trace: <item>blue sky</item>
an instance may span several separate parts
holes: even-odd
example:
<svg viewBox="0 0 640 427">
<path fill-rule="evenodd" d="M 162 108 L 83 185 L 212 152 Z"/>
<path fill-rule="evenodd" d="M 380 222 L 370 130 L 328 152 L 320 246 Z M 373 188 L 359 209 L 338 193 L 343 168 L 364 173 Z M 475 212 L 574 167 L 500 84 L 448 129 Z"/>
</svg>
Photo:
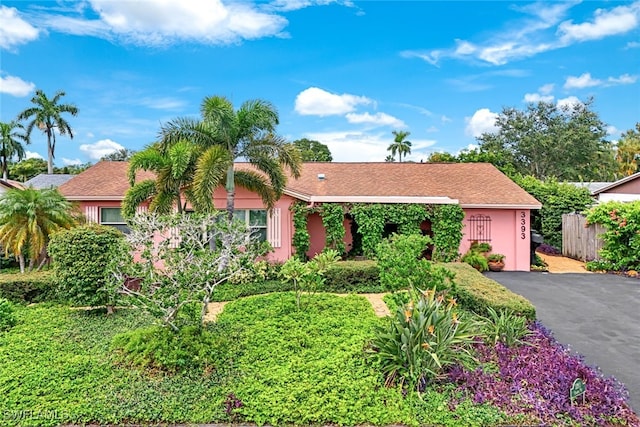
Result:
<svg viewBox="0 0 640 427">
<path fill-rule="evenodd" d="M 75 139 L 60 137 L 56 147 L 56 165 L 92 162 L 118 148 L 140 149 L 156 139 L 161 124 L 177 117 L 198 115 L 202 98 L 213 95 L 227 96 L 237 107 L 245 100 L 259 98 L 273 102 L 280 114 L 279 133 L 290 140 L 305 137 L 327 143 L 336 161 L 384 161 L 394 130 L 409 130 L 414 152 L 407 159 L 419 161 L 435 151 L 457 152 L 475 143 L 477 134 L 492 131 L 496 115 L 505 107 L 525 108 L 527 103 L 541 100 L 568 105 L 594 97 L 594 108 L 608 125 L 611 141 L 640 120 L 640 1 L 630 2 L 535 2 L 505 1 L 483 2 L 292 0 L 259 1 L 195 0 L 166 0 L 4 1 L 0 5 L 0 121 L 8 122 L 29 105 L 36 87 L 51 96 L 58 90 L 66 91 L 64 101 L 77 104 L 79 115 L 70 119 Z M 46 138 L 35 130 L 28 155 L 46 157 Z"/>
</svg>

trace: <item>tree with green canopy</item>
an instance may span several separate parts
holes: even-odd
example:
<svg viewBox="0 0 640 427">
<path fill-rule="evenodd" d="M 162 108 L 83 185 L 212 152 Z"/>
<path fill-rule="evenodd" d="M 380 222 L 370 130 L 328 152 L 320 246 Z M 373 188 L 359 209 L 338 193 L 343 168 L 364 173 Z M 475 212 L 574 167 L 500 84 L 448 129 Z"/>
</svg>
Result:
<svg viewBox="0 0 640 427">
<path fill-rule="evenodd" d="M 76 116 L 78 112 L 78 108 L 72 104 L 68 104 L 60 103 L 60 99 L 65 95 L 65 91 L 58 91 L 50 100 L 43 91 L 38 89 L 31 101 L 35 105 L 19 113 L 18 120 L 30 120 L 26 128 L 26 134 L 29 139 L 33 129 L 36 126 L 45 133 L 47 138 L 48 162 L 48 174 L 53 174 L 53 160 L 55 156 L 56 132 L 61 135 L 68 135 L 73 140 L 73 133 L 70 125 L 62 114 L 67 113 Z"/>
<path fill-rule="evenodd" d="M 529 104 L 524 111 L 511 107 L 505 108 L 496 120 L 497 131 L 493 133 L 483 133 L 478 139 L 480 145 L 478 153 L 482 155 L 490 153 L 502 162 L 504 167 L 508 166 L 523 176 L 530 175 L 543 180 L 553 177 L 559 180 L 575 181 L 607 180 L 612 178 L 616 168 L 611 143 L 607 139 L 606 125 L 592 109 L 593 99 L 583 102 L 578 102 L 571 105 L 559 106 L 552 103 L 542 102 Z"/>
<path fill-rule="evenodd" d="M 194 206 L 199 211 L 213 211 L 213 191 L 223 184 L 227 194 L 227 212 L 230 220 L 233 216 L 236 184 L 258 194 L 270 210 L 285 189 L 287 169 L 293 177 L 299 177 L 301 165 L 300 151 L 292 144 L 287 142 L 275 133 L 276 127 L 279 122 L 277 111 L 271 103 L 261 100 L 250 100 L 245 102 L 236 110 L 228 99 L 218 96 L 204 98 L 201 107 L 201 119 L 179 118 L 171 121 L 161 128 L 161 144 L 165 149 L 180 141 L 188 141 L 203 149 L 197 160 L 191 188 Z M 234 162 L 240 158 L 251 164 L 252 168 L 236 168 Z"/>
<path fill-rule="evenodd" d="M 126 148 L 123 148 L 106 155 L 105 155 L 100 158 L 101 161 L 129 161 L 136 152 L 137 151 Z"/>
<path fill-rule="evenodd" d="M 333 160 L 332 155 L 327 145 L 315 140 L 310 140 L 306 138 L 304 138 L 293 141 L 293 145 L 299 149 L 302 157 L 302 161 L 307 162 L 330 162 Z"/>
<path fill-rule="evenodd" d="M 406 139 L 411 133 L 407 131 L 391 131 L 394 136 L 394 140 L 392 144 L 386 149 L 391 152 L 391 156 L 394 158 L 397 152 L 398 156 L 398 161 L 402 163 L 402 158 L 403 154 L 406 158 L 406 155 L 411 154 L 411 147 L 412 143 Z"/>
<path fill-rule="evenodd" d="M 25 129 L 22 124 L 16 121 L 12 121 L 7 123 L 0 122 L 0 168 L 2 172 L 2 179 L 7 180 L 8 178 L 8 161 L 12 159 L 15 156 L 18 160 L 22 160 L 26 154 L 21 142 L 29 143 L 27 136 L 20 131 Z"/>
<path fill-rule="evenodd" d="M 34 177 L 39 174 L 47 172 L 47 162 L 40 158 L 29 158 L 15 163 L 9 164 L 9 177 L 24 182 L 29 179 Z"/>
<path fill-rule="evenodd" d="M 0 199 L 0 244 L 5 250 L 7 256 L 11 253 L 18 258 L 21 273 L 25 273 L 25 255 L 30 261 L 29 270 L 32 270 L 37 262 L 39 269 L 47 258 L 46 249 L 51 235 L 61 229 L 69 229 L 77 223 L 73 213 L 72 205 L 56 189 L 47 189 L 39 190 L 31 188 L 26 189 L 9 189 Z"/>
<path fill-rule="evenodd" d="M 617 144 L 615 157 L 618 167 L 618 174 L 622 177 L 628 176 L 640 171 L 640 122 L 636 124 L 635 129 L 631 129 L 623 133 Z"/>
</svg>

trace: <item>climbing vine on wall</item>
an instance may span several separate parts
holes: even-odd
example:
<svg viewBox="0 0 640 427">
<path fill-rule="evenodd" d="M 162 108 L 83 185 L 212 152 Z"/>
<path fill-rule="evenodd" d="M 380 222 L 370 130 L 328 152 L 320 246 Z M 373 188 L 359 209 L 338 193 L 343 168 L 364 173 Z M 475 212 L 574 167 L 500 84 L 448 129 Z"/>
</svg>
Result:
<svg viewBox="0 0 640 427">
<path fill-rule="evenodd" d="M 328 203 L 324 203 L 318 210 L 322 220 L 326 235 L 326 247 L 328 248 L 335 249 L 338 253 L 343 254 L 345 250 L 344 238 L 345 234 L 344 221 L 344 212 L 342 204 Z"/>
<path fill-rule="evenodd" d="M 296 202 L 291 205 L 290 209 L 293 214 L 293 218 L 294 232 L 292 238 L 292 244 L 295 251 L 295 256 L 303 261 L 307 258 L 306 254 L 310 246 L 310 236 L 307 227 L 307 218 L 310 210 L 303 202 Z"/>
<path fill-rule="evenodd" d="M 434 205 L 430 207 L 431 212 L 428 216 L 431 221 L 433 236 L 434 247 L 432 257 L 432 261 L 450 262 L 456 260 L 459 255 L 458 250 L 463 236 L 462 232 L 464 212 L 459 205 Z"/>
<path fill-rule="evenodd" d="M 383 235 L 386 223 L 397 224 L 399 234 L 421 234 L 420 224 L 425 220 L 431 220 L 433 247 L 432 260 L 437 261 L 448 262 L 457 259 L 459 246 L 462 239 L 462 232 L 464 213 L 460 206 L 456 205 L 389 204 L 364 204 L 358 203 L 350 206 L 349 211 L 357 225 L 357 230 L 361 237 L 363 254 L 371 258 L 375 257 L 377 245 L 383 240 Z M 292 207 L 294 226 L 293 245 L 297 256 L 301 259 L 306 259 L 306 254 L 310 246 L 310 237 L 307 228 L 307 215 L 317 211 L 321 216 L 326 233 L 326 246 L 344 253 L 344 210 L 341 204 L 325 203 L 318 208 L 310 209 L 303 203 L 295 203 Z"/>
</svg>

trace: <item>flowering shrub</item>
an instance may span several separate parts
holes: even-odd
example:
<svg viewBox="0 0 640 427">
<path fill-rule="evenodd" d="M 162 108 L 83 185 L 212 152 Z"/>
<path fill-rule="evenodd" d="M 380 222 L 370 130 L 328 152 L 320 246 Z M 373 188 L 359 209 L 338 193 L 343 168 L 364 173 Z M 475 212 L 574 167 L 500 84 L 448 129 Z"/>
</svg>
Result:
<svg viewBox="0 0 640 427">
<path fill-rule="evenodd" d="M 476 403 L 488 403 L 497 406 L 511 415 L 523 415 L 539 419 L 544 424 L 557 425 L 562 418 L 585 425 L 609 425 L 614 422 L 624 425 L 639 425 L 640 421 L 630 408 L 626 402 L 628 395 L 622 384 L 612 378 L 605 378 L 596 370 L 585 365 L 581 357 L 570 353 L 566 348 L 556 342 L 550 333 L 539 322 L 531 325 L 531 334 L 523 340 L 530 344 L 514 347 L 508 347 L 499 342 L 494 347 L 483 344 L 476 345 L 477 355 L 483 365 L 472 372 L 456 365 L 449 372 L 449 379 L 458 385 L 458 389 Z M 585 403 L 578 399 L 572 404 L 570 400 L 570 388 L 577 377 L 586 383 Z"/>
<path fill-rule="evenodd" d="M 599 254 L 605 263 L 592 262 L 587 265 L 592 269 L 601 269 L 621 271 L 636 270 L 640 267 L 640 201 L 625 203 L 612 201 L 598 205 L 589 211 L 587 218 L 589 225 L 594 223 L 603 225 L 607 231 L 601 236 L 604 241 L 604 245 Z"/>
</svg>

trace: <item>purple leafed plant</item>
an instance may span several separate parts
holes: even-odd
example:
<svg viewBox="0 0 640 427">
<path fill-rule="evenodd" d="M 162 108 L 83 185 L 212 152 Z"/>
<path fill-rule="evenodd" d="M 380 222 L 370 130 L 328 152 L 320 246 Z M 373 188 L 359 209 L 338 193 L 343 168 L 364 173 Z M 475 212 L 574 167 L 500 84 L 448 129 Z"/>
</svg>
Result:
<svg viewBox="0 0 640 427">
<path fill-rule="evenodd" d="M 536 250 L 536 251 L 547 255 L 561 255 L 561 250 L 555 247 L 545 243 L 540 244 Z"/>
<path fill-rule="evenodd" d="M 490 403 L 499 407 L 507 413 L 513 415 L 521 414 L 534 417 L 546 424 L 555 425 L 563 418 L 569 418 L 583 425 L 610 425 L 614 423 L 631 426 L 640 425 L 640 419 L 635 415 L 626 402 L 628 394 L 623 385 L 613 378 L 605 378 L 598 370 L 585 365 L 581 356 L 572 354 L 564 347 L 555 341 L 550 332 L 537 322 L 531 325 L 532 334 L 524 339 L 525 344 L 519 346 L 509 347 L 499 343 L 494 347 L 479 343 L 476 347 L 481 366 L 472 372 L 457 366 L 449 371 L 449 379 L 458 385 L 458 390 L 478 403 Z M 582 379 L 587 386 L 583 404 L 581 396 L 572 403 L 570 399 L 570 389 L 576 378 Z"/>
</svg>

